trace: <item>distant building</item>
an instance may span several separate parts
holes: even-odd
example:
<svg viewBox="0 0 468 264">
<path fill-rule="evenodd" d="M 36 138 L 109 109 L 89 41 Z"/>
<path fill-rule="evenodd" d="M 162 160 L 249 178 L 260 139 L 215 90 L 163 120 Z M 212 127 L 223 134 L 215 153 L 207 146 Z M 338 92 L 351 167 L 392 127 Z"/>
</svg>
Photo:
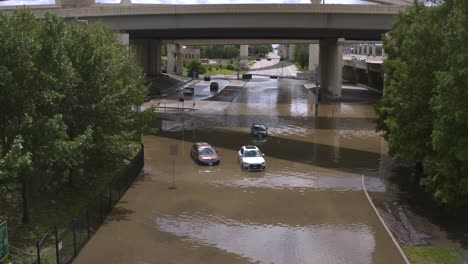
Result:
<svg viewBox="0 0 468 264">
<path fill-rule="evenodd" d="M 184 60 L 200 59 L 200 49 L 184 48 L 183 47 L 182 52 L 184 55 Z"/>
</svg>

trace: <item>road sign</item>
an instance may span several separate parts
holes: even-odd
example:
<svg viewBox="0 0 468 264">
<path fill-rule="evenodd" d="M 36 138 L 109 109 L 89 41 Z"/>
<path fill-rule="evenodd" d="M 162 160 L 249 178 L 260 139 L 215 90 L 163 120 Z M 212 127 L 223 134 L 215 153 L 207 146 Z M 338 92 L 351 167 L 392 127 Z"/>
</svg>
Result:
<svg viewBox="0 0 468 264">
<path fill-rule="evenodd" d="M 7 224 L 5 220 L 4 222 L 0 224 L 0 262 L 3 262 L 4 260 L 8 255 L 9 254 L 8 249 L 8 233 Z"/>
</svg>

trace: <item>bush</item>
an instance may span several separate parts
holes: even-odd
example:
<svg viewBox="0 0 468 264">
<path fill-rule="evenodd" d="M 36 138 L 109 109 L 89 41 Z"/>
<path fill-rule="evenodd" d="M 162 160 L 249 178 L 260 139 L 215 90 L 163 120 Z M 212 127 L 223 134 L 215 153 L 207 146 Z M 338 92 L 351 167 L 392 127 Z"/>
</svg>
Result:
<svg viewBox="0 0 468 264">
<path fill-rule="evenodd" d="M 230 70 L 235 71 L 236 69 L 236 67 L 234 65 L 230 64 L 229 63 L 226 67 L 227 70 Z"/>
</svg>

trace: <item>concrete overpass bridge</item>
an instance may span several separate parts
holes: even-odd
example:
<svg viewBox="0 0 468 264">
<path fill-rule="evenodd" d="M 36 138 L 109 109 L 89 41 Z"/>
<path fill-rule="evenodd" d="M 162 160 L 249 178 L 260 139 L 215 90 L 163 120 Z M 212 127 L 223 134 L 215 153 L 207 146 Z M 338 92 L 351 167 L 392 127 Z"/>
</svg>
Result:
<svg viewBox="0 0 468 264">
<path fill-rule="evenodd" d="M 181 54 L 181 44 L 189 40 L 227 40 L 232 39 L 249 41 L 253 39 L 286 41 L 293 40 L 319 44 L 311 44 L 311 65 L 320 65 L 321 86 L 332 94 L 340 96 L 343 59 L 343 45 L 346 40 L 380 40 L 382 35 L 390 29 L 398 13 L 404 10 L 405 6 L 399 5 L 344 5 L 292 4 L 241 4 L 219 5 L 208 4 L 200 5 L 171 5 L 133 4 L 129 1 L 121 1 L 121 4 L 94 4 L 94 1 L 86 0 L 73 1 L 69 0 L 61 0 L 57 5 L 41 6 L 30 6 L 36 16 L 43 17 L 46 12 L 53 12 L 69 21 L 76 20 L 92 23 L 99 22 L 118 32 L 117 36 L 123 45 L 131 45 L 139 62 L 148 74 L 156 74 L 161 72 L 161 45 L 170 42 L 168 46 L 169 57 L 175 57 L 176 73 L 182 73 L 183 57 L 176 54 Z M 241 57 L 246 57 L 247 47 L 241 46 Z M 8 13 L 16 7 L 3 7 Z M 382 0 L 387 1 L 407 1 L 405 0 Z M 167 59 L 173 62 L 173 58 Z"/>
</svg>

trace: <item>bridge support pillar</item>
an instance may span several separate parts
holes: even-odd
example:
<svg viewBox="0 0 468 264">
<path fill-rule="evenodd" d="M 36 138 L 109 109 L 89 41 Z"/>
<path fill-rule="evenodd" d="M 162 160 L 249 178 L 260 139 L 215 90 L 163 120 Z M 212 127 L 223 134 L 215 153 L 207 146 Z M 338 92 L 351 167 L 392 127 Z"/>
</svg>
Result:
<svg viewBox="0 0 468 264">
<path fill-rule="evenodd" d="M 120 44 L 124 46 L 129 47 L 130 44 L 129 35 L 128 33 L 114 33 L 114 35 L 117 40 Z"/>
<path fill-rule="evenodd" d="M 308 65 L 309 71 L 314 74 L 317 67 L 319 64 L 319 45 L 317 44 L 309 44 L 309 67 Z"/>
<path fill-rule="evenodd" d="M 341 39 L 326 39 L 320 40 L 320 52 L 319 56 L 320 70 L 321 88 L 322 86 L 324 92 L 329 96 L 336 98 L 341 98 L 342 80 L 343 56 L 343 49 L 344 39 L 340 38 Z"/>
<path fill-rule="evenodd" d="M 136 56 L 137 61 L 144 70 L 147 75 L 152 75 L 161 73 L 161 45 L 160 41 L 148 39 L 134 39 L 130 41 L 130 45 L 134 51 Z"/>
<path fill-rule="evenodd" d="M 175 44 L 167 44 L 167 59 L 166 70 L 168 74 L 174 74 L 175 70 L 175 57 L 176 49 Z"/>
<path fill-rule="evenodd" d="M 295 44 L 288 44 L 288 60 L 292 62 L 294 62 L 295 58 L 294 56 L 295 48 Z"/>
<path fill-rule="evenodd" d="M 288 58 L 288 47 L 287 45 L 289 44 L 281 44 L 279 50 L 281 58 L 282 56 L 286 61 Z"/>
<path fill-rule="evenodd" d="M 178 75 L 182 75 L 183 73 L 183 64 L 184 56 L 182 52 L 182 46 L 178 44 L 176 44 L 176 74 Z"/>
<path fill-rule="evenodd" d="M 248 67 L 248 45 L 240 45 L 240 68 L 245 69 L 249 68 Z"/>
</svg>

